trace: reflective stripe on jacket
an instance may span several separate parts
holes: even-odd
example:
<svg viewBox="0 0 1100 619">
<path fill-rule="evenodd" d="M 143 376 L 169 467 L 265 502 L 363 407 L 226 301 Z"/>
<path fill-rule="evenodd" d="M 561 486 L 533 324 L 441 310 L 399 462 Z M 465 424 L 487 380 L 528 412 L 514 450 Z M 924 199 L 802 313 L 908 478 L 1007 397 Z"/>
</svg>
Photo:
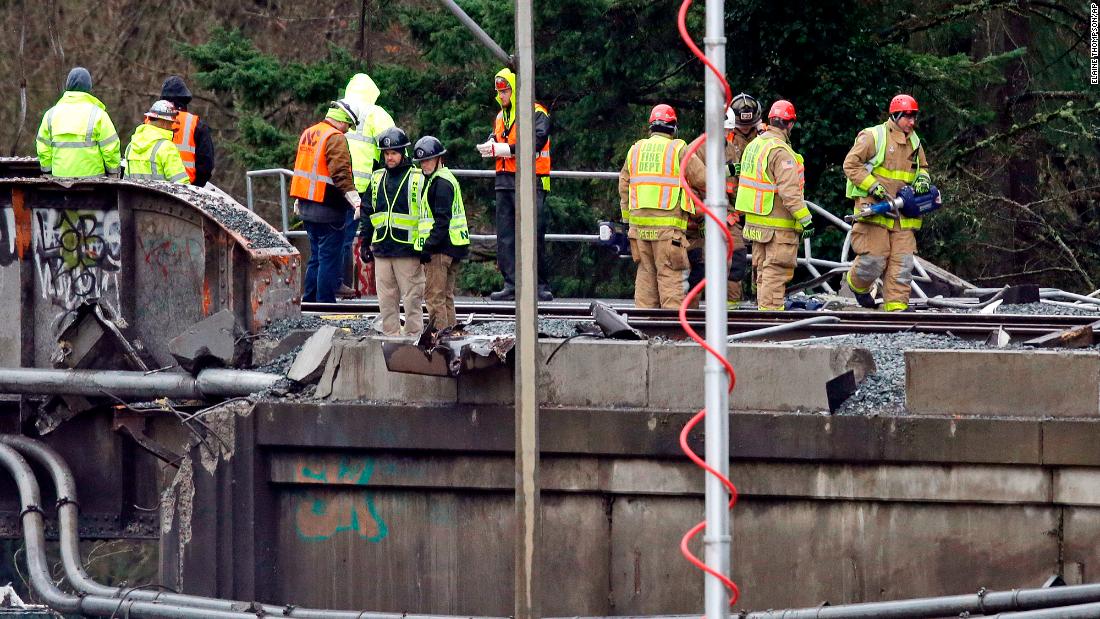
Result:
<svg viewBox="0 0 1100 619">
<path fill-rule="evenodd" d="M 809 209 L 803 204 L 793 214 L 786 208 L 774 209 L 779 186 L 769 169 L 772 153 L 777 149 L 784 151 L 791 157 L 797 169 L 800 196 L 804 186 L 804 168 L 802 156 L 794 151 L 781 136 L 770 131 L 762 134 L 748 144 L 741 159 L 741 167 L 735 203 L 735 210 L 746 213 L 746 224 L 774 228 L 779 228 L 800 230 L 802 226 L 798 221 L 803 221 L 810 217 Z"/>
<path fill-rule="evenodd" d="M 125 159 L 125 178 L 149 180 L 157 180 L 190 185 L 190 180 L 179 152 L 173 142 L 173 131 L 150 124 L 142 124 L 137 127 L 127 147 Z"/>
<path fill-rule="evenodd" d="M 430 209 L 422 203 L 422 188 L 424 177 L 420 170 L 410 166 L 406 170 L 396 195 L 388 196 L 385 187 L 386 168 L 373 172 L 371 183 L 371 205 L 372 211 L 369 218 L 373 231 L 372 243 L 378 243 L 388 237 L 397 243 L 410 244 L 417 251 L 422 251 L 424 243 L 431 231 L 434 220 Z M 382 197 L 382 205 L 378 203 Z"/>
<path fill-rule="evenodd" d="M 119 138 L 103 103 L 89 93 L 76 91 L 66 91 L 56 105 L 45 112 L 36 140 L 36 149 L 42 171 L 57 177 L 91 177 L 118 173 L 121 160 L 121 150 Z"/>
<path fill-rule="evenodd" d="M 503 172 L 516 173 L 516 137 L 517 133 L 514 111 L 506 121 L 503 109 L 496 117 L 494 132 L 494 140 L 498 142 L 507 142 L 512 148 L 513 156 L 495 158 L 496 172 Z M 548 137 L 544 147 L 536 153 L 535 166 L 536 175 L 543 176 L 549 176 L 551 168 L 550 141 Z M 537 102 L 534 110 L 549 116 L 547 109 Z"/>
<path fill-rule="evenodd" d="M 430 217 L 432 212 L 425 198 L 432 184 L 438 176 L 451 183 L 454 197 L 452 201 L 450 222 L 448 229 L 448 237 L 451 244 L 455 246 L 470 245 L 469 231 L 459 183 L 457 179 L 448 168 L 440 164 L 435 173 L 430 176 L 424 184 L 421 199 L 421 204 Z"/>
<path fill-rule="evenodd" d="M 173 136 L 172 140 L 179 152 L 185 169 L 190 181 L 194 182 L 196 175 L 196 149 L 197 145 L 195 135 L 199 120 L 197 115 L 184 111 L 179 111 L 173 126 Z"/>
<path fill-rule="evenodd" d="M 323 202 L 327 185 L 333 185 L 327 162 L 325 146 L 329 138 L 340 133 L 336 128 L 326 122 L 322 121 L 304 131 L 300 138 L 294 168 L 290 192 L 291 196 L 316 202 Z"/>
<path fill-rule="evenodd" d="M 688 199 L 680 185 L 680 160 L 686 142 L 661 133 L 655 133 L 648 138 L 640 140 L 631 147 L 627 157 L 627 164 L 630 176 L 629 181 L 628 215 L 630 224 L 648 227 L 671 227 L 683 230 L 687 227 L 687 215 L 695 212 L 694 204 Z"/>
<path fill-rule="evenodd" d="M 863 164 L 868 173 L 858 184 L 851 178 L 846 178 L 846 197 L 856 200 L 853 212 L 857 215 L 867 202 L 859 199 L 869 196 L 868 192 L 875 183 L 881 182 L 892 197 L 901 186 L 911 184 L 920 174 L 926 174 L 920 166 L 921 140 L 914 130 L 908 134 L 906 141 L 912 152 L 905 159 L 907 164 L 904 169 L 894 169 L 886 166 L 887 150 L 890 143 L 889 137 L 891 121 L 867 128 L 860 132 L 871 136 L 874 142 L 874 156 Z M 894 218 L 879 215 L 863 218 L 859 221 L 889 228 L 893 227 Z M 902 229 L 918 229 L 922 226 L 920 218 L 900 216 L 898 220 Z M 857 136 L 857 144 L 854 148 L 859 148 Z"/>
</svg>

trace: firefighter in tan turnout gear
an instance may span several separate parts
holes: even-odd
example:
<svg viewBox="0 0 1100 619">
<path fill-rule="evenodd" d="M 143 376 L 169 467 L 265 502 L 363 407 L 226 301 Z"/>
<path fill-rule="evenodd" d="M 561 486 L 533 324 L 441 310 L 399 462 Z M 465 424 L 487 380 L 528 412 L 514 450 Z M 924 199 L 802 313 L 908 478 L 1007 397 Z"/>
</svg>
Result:
<svg viewBox="0 0 1100 619">
<path fill-rule="evenodd" d="M 686 231 L 689 220 L 695 218 L 695 207 L 680 186 L 680 164 L 686 144 L 683 140 L 673 138 L 677 125 L 676 114 L 672 107 L 661 103 L 653 108 L 649 118 L 650 136 L 637 142 L 631 147 L 619 176 L 620 209 L 623 221 L 629 224 L 628 234 L 633 258 L 637 266 L 634 300 L 637 308 L 678 308 L 684 297 L 684 278 L 689 267 Z M 701 195 L 705 187 L 705 166 L 696 156 L 688 162 L 685 176 L 691 188 Z"/>
<path fill-rule="evenodd" d="M 927 193 L 931 185 L 925 153 L 915 129 L 918 106 L 916 100 L 909 95 L 899 94 L 889 104 L 890 117 L 885 123 L 861 130 L 842 164 L 847 181 L 846 196 L 855 200 L 855 212 L 857 216 L 865 206 L 895 197 L 900 189 L 910 184 L 917 194 Z M 861 306 L 869 308 L 877 307 L 871 289 L 877 278 L 883 278 L 884 311 L 902 311 L 907 310 L 917 247 L 915 233 L 921 226 L 921 217 L 896 216 L 876 215 L 860 218 L 852 227 L 852 248 L 856 255 L 846 280 Z"/>
<path fill-rule="evenodd" d="M 726 130 L 725 157 L 727 170 L 726 191 L 732 204 L 736 197 L 741 158 L 747 145 L 763 131 L 761 106 L 755 98 L 745 93 L 741 93 L 733 98 L 727 111 L 724 126 Z M 748 253 L 743 237 L 741 215 L 735 211 L 729 211 L 726 222 L 733 241 L 733 253 L 728 273 L 727 302 L 733 304 L 743 299 L 742 280 L 748 268 Z M 705 269 L 704 258 L 704 238 L 701 232 L 705 222 L 701 222 L 696 226 L 689 225 L 688 233 L 691 268 L 688 279 L 688 288 L 692 288 L 704 278 Z M 705 148 L 701 148 L 697 151 L 700 161 L 706 164 Z"/>
<path fill-rule="evenodd" d="M 778 100 L 772 106 L 768 115 L 768 129 L 747 145 L 741 160 L 735 210 L 745 214 L 744 240 L 752 242 L 752 261 L 759 310 L 784 310 L 785 285 L 793 278 L 800 238 L 807 238 L 813 235 L 812 216 L 804 202 L 804 170 L 802 157 L 791 148 L 789 136 L 796 120 L 795 108 L 788 100 Z"/>
</svg>

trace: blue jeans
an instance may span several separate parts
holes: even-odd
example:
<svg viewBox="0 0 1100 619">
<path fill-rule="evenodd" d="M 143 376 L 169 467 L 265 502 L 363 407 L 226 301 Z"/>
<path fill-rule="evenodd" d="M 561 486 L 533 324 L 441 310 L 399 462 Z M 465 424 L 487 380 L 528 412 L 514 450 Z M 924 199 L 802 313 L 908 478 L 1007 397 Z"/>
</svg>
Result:
<svg viewBox="0 0 1100 619">
<path fill-rule="evenodd" d="M 346 215 L 343 242 L 340 263 L 340 277 L 337 286 L 344 283 L 345 275 L 353 268 L 353 261 L 352 250 L 358 229 L 358 221 L 353 220 L 353 209 L 348 209 Z M 353 274 L 352 280 L 349 284 L 349 287 L 354 287 L 355 278 Z"/>
<path fill-rule="evenodd" d="M 306 302 L 335 302 L 335 292 L 340 282 L 342 248 L 344 240 L 345 225 L 324 223 L 304 222 L 309 239 L 311 254 L 307 265 L 302 300 Z"/>
</svg>

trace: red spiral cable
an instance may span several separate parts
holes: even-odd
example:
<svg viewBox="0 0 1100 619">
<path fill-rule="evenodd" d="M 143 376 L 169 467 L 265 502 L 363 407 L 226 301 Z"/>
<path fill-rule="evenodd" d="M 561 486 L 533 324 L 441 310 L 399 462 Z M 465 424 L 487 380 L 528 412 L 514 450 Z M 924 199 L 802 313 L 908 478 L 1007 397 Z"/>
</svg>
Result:
<svg viewBox="0 0 1100 619">
<path fill-rule="evenodd" d="M 733 239 L 725 221 L 705 206 L 688 184 L 685 175 L 687 164 L 707 138 L 705 133 L 687 147 L 680 166 L 680 184 L 688 196 L 704 215 L 717 223 L 725 236 L 728 262 L 732 255 Z M 727 373 L 729 380 L 728 391 L 732 393 L 736 380 L 735 372 L 727 359 L 700 337 L 687 321 L 686 311 L 707 284 L 705 278 L 688 292 L 679 310 L 679 321 L 686 334 L 711 355 L 718 359 Z M 733 509 L 738 497 L 738 492 L 732 481 L 710 466 L 692 450 L 688 442 L 689 434 L 697 424 L 705 418 L 707 410 L 703 408 L 685 425 L 680 435 L 680 446 L 689 459 L 706 472 L 716 477 L 730 494 L 729 509 Z M 730 607 L 740 598 L 740 589 L 730 578 L 708 566 L 691 552 L 688 546 L 691 540 L 705 529 L 707 523 L 705 519 L 688 531 L 681 540 L 680 549 L 685 558 L 696 567 L 720 580 L 730 593 Z M 678 28 L 682 39 L 691 51 L 720 81 L 724 89 L 726 108 L 732 100 L 732 91 L 726 79 L 695 44 L 687 30 L 686 17 L 693 0 L 684 0 L 678 14 Z"/>
</svg>

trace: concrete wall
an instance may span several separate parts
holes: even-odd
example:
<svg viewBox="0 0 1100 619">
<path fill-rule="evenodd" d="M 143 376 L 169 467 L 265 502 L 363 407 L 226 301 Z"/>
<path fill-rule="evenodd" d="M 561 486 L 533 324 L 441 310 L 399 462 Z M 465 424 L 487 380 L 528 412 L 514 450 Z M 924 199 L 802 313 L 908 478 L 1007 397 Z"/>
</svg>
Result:
<svg viewBox="0 0 1100 619">
<path fill-rule="evenodd" d="M 812 414 L 739 412 L 731 415 L 731 469 L 742 496 L 733 513 L 733 570 L 744 594 L 740 606 L 756 609 L 867 601 L 1040 585 L 1050 574 L 1063 573 L 1070 582 L 1095 580 L 1100 566 L 1100 458 L 1093 447 L 1100 436 L 1098 421 L 834 417 Z M 220 504 L 232 488 L 232 509 L 195 514 L 194 530 L 214 531 L 185 563 L 185 590 L 314 606 L 402 612 L 508 616 L 511 612 L 513 515 L 512 410 L 503 405 L 313 404 L 265 403 L 236 432 L 252 439 L 208 484 L 197 477 L 195 504 Z M 702 577 L 678 555 L 679 537 L 703 516 L 702 475 L 678 453 L 677 434 L 692 413 L 546 406 L 542 412 L 543 555 L 544 614 L 554 616 L 699 613 L 702 605 Z M 234 548 L 228 558 L 207 548 Z M 241 565 L 253 570 L 242 587 Z M 267 552 L 260 561 L 247 553 Z"/>
<path fill-rule="evenodd" d="M 633 408 L 664 410 L 691 410 L 703 407 L 703 370 L 705 354 L 697 345 L 606 340 L 599 341 L 540 339 L 540 402 L 565 407 Z M 463 375 L 455 379 L 388 372 L 381 350 L 383 341 L 408 341 L 397 338 L 370 337 L 336 340 L 316 394 L 331 401 L 437 402 L 471 404 L 511 404 L 515 395 L 511 368 L 505 367 Z M 759 345 L 731 345 L 727 356 L 739 378 L 729 404 L 732 410 L 829 411 L 826 383 L 851 370 L 857 384 L 875 365 L 867 350 L 850 347 Z"/>
</svg>

